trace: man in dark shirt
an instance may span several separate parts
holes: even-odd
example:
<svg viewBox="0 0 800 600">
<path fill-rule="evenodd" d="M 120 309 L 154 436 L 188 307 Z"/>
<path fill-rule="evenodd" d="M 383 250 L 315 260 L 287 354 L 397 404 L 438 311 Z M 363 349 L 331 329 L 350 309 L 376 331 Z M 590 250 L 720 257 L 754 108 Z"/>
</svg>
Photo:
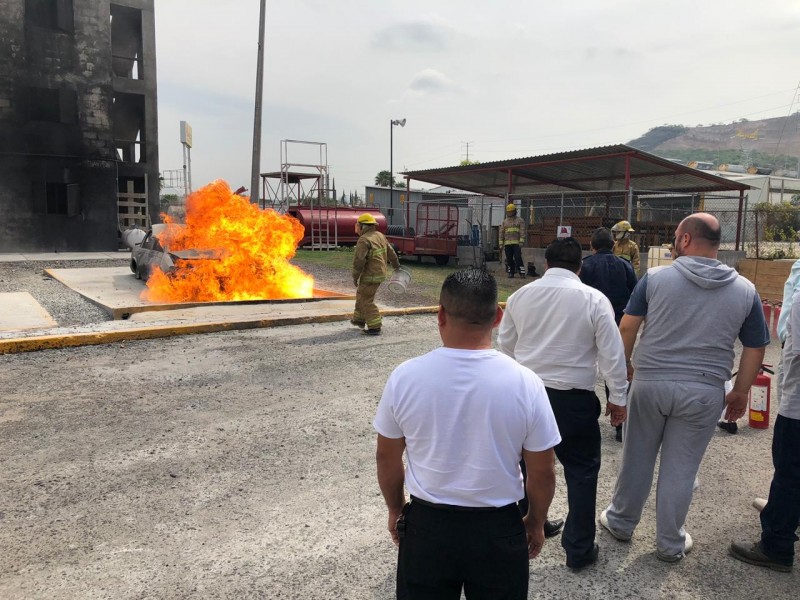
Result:
<svg viewBox="0 0 800 600">
<path fill-rule="evenodd" d="M 583 260 L 579 276 L 582 282 L 600 291 L 608 298 L 612 305 L 617 325 L 620 323 L 624 309 L 637 282 L 637 278 L 630 262 L 612 253 L 614 242 L 611 231 L 606 228 L 599 228 L 592 234 L 591 245 L 594 254 Z M 616 440 L 622 442 L 622 424 L 616 426 Z M 606 394 L 608 399 L 608 390 L 606 386 Z"/>
<path fill-rule="evenodd" d="M 637 278 L 630 263 L 624 259 L 614 255 L 612 251 L 614 243 L 610 230 L 606 228 L 599 228 L 592 234 L 591 245 L 594 254 L 583 260 L 579 276 L 582 282 L 602 292 L 610 301 L 614 310 L 616 322 L 618 326 L 623 314 L 624 309 L 637 282 Z"/>
</svg>

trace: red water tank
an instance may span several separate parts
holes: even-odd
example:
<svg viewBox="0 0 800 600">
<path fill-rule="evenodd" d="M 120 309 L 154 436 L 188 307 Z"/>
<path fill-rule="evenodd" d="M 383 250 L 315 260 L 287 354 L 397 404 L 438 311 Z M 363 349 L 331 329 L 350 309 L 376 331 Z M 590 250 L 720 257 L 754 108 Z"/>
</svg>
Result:
<svg viewBox="0 0 800 600">
<path fill-rule="evenodd" d="M 304 226 L 305 234 L 299 245 L 304 246 L 312 244 L 312 236 L 314 244 L 325 243 L 343 245 L 354 244 L 358 241 L 358 236 L 355 231 L 355 225 L 359 216 L 365 213 L 371 214 L 376 218 L 378 231 L 385 234 L 387 230 L 387 222 L 385 217 L 377 208 L 351 207 L 332 207 L 314 208 L 294 206 L 288 209 L 287 214 L 295 218 Z"/>
</svg>

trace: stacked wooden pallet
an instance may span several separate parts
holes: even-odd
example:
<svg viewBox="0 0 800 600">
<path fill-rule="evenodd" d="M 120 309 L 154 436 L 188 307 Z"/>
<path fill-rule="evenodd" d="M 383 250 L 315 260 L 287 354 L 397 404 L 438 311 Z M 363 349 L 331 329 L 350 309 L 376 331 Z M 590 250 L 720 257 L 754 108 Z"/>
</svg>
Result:
<svg viewBox="0 0 800 600">
<path fill-rule="evenodd" d="M 738 270 L 741 275 L 753 282 L 761 298 L 772 303 L 782 302 L 784 284 L 788 278 L 795 259 L 781 260 L 772 260 L 742 259 L 738 265 Z"/>
<path fill-rule="evenodd" d="M 603 226 L 603 217 L 565 217 L 562 223 L 558 217 L 544 217 L 540 223 L 529 225 L 527 247 L 540 248 L 546 247 L 556 236 L 558 225 L 567 225 L 572 227 L 572 237 L 576 239 L 585 250 L 589 250 L 591 237 L 594 231 L 599 227 Z"/>
<path fill-rule="evenodd" d="M 634 224 L 636 232 L 632 237 L 639 247 L 641 251 L 646 251 L 652 246 L 658 247 L 673 242 L 674 238 L 674 233 L 678 223 L 662 222 L 640 222 Z"/>
</svg>

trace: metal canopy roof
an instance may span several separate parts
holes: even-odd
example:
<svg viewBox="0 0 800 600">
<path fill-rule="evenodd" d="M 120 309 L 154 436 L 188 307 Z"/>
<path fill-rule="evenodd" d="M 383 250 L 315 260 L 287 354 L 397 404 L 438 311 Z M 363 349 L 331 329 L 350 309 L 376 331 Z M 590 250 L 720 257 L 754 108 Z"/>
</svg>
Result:
<svg viewBox="0 0 800 600">
<path fill-rule="evenodd" d="M 678 164 L 626 145 L 608 146 L 539 156 L 486 163 L 407 172 L 401 173 L 408 179 L 447 186 L 481 194 L 503 197 L 507 194 L 534 196 L 538 193 L 566 191 L 611 191 L 628 190 L 692 193 L 747 190 L 750 186 Z"/>
<path fill-rule="evenodd" d="M 320 173 L 292 172 L 279 172 L 260 173 L 260 178 L 271 178 L 280 179 L 285 177 L 285 182 L 291 184 L 298 184 L 300 181 L 308 179 L 320 179 Z"/>
</svg>

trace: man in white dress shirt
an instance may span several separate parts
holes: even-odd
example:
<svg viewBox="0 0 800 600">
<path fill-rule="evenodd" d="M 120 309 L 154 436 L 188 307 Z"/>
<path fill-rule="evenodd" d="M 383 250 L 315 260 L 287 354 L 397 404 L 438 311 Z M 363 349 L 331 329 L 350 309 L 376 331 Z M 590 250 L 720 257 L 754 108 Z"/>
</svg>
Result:
<svg viewBox="0 0 800 600">
<path fill-rule="evenodd" d="M 562 536 L 567 566 L 577 570 L 596 562 L 599 550 L 595 538 L 596 529 L 595 518 L 597 480 L 600 467 L 600 432 L 598 420 L 601 411 L 600 402 L 594 391 L 599 371 L 608 384 L 611 395 L 605 409 L 615 427 L 626 418 L 627 373 L 623 346 L 610 302 L 603 293 L 582 283 L 578 276 L 582 259 L 582 248 L 574 238 L 552 241 L 545 253 L 547 269 L 542 278 L 523 287 L 509 297 L 497 338 L 498 349 L 534 371 L 543 381 L 563 440 L 555 448 L 555 454 L 563 466 L 567 486 L 569 511 Z"/>
</svg>

